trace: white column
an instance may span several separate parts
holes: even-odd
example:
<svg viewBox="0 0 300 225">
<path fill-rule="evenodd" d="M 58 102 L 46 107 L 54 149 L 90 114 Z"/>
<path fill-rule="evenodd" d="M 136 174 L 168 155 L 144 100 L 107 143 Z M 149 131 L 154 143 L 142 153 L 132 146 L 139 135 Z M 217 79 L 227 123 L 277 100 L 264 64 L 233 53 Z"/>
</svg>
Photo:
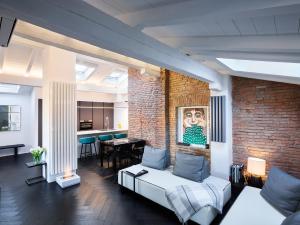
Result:
<svg viewBox="0 0 300 225">
<path fill-rule="evenodd" d="M 225 119 L 226 133 L 225 135 L 226 139 L 226 143 L 216 142 L 211 142 L 211 174 L 215 176 L 225 178 L 223 179 L 228 179 L 230 174 L 230 167 L 232 163 L 232 93 L 231 76 L 224 76 L 221 90 L 211 90 L 211 96 L 225 96 Z"/>
<path fill-rule="evenodd" d="M 51 182 L 55 181 L 56 177 L 68 172 L 76 172 L 77 166 L 77 159 L 76 112 L 76 88 L 75 69 L 76 57 L 74 53 L 53 47 L 48 47 L 44 50 L 43 59 L 43 144 L 47 149 L 46 159 L 47 161 L 47 181 Z"/>
</svg>

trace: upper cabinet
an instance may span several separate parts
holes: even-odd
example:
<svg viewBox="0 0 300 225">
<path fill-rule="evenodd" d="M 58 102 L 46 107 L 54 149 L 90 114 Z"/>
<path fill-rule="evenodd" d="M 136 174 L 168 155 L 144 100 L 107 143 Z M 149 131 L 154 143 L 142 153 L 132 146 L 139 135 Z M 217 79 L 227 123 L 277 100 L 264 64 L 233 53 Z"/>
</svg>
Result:
<svg viewBox="0 0 300 225">
<path fill-rule="evenodd" d="M 78 130 L 87 129 L 101 130 L 104 129 L 112 129 L 114 126 L 114 119 L 113 121 L 114 115 L 114 103 L 92 102 L 79 101 L 77 104 L 78 108 L 77 110 L 78 116 L 77 115 L 78 121 Z M 88 128 L 86 128 L 90 126 L 92 127 Z"/>
</svg>

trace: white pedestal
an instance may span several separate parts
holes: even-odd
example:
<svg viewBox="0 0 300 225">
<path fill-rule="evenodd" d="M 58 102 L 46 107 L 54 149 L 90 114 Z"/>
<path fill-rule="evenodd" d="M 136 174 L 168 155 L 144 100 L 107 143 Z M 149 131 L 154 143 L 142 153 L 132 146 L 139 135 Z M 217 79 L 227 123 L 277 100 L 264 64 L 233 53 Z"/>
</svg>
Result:
<svg viewBox="0 0 300 225">
<path fill-rule="evenodd" d="M 56 182 L 58 183 L 61 188 L 66 188 L 80 183 L 80 176 L 79 176 L 76 174 L 72 174 L 72 175 L 67 177 L 63 176 L 60 176 L 56 178 Z"/>
</svg>

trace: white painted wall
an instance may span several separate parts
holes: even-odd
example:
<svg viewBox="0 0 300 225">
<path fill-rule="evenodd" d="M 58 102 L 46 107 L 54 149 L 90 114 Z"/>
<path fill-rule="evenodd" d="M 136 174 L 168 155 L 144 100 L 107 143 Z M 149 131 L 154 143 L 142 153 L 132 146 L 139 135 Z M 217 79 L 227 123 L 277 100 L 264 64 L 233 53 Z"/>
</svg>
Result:
<svg viewBox="0 0 300 225">
<path fill-rule="evenodd" d="M 217 91 L 211 90 L 211 96 L 225 96 L 226 122 L 226 143 L 215 142 L 211 142 L 211 174 L 215 176 L 221 177 L 228 180 L 230 173 L 230 167 L 232 164 L 232 93 L 231 76 L 224 76 L 223 80 L 222 91 Z"/>
<path fill-rule="evenodd" d="M 30 136 L 32 145 L 33 147 L 37 147 L 38 145 L 38 100 L 40 96 L 39 90 L 37 88 L 33 88 L 30 99 L 30 117 L 32 132 L 30 132 Z"/>
<path fill-rule="evenodd" d="M 114 103 L 114 129 L 120 129 L 118 126 L 118 124 L 121 124 L 122 127 L 120 128 L 123 129 L 128 129 L 128 102 L 116 102 L 118 103 Z"/>
<path fill-rule="evenodd" d="M 115 94 L 104 93 L 88 91 L 77 91 L 77 101 L 87 101 L 92 102 L 90 101 L 99 102 L 113 102 L 117 101 L 117 95 Z"/>
<path fill-rule="evenodd" d="M 19 148 L 19 153 L 27 153 L 33 145 L 33 136 L 34 132 L 32 124 L 33 117 L 31 114 L 32 111 L 31 96 L 30 94 L 26 95 L 6 94 L 0 94 L 0 105 L 21 105 L 21 131 L 8 131 L 0 132 L 0 146 L 6 145 L 19 144 L 25 144 L 25 148 Z M 0 150 L 0 156 L 9 155 L 13 155 L 13 150 Z"/>
</svg>

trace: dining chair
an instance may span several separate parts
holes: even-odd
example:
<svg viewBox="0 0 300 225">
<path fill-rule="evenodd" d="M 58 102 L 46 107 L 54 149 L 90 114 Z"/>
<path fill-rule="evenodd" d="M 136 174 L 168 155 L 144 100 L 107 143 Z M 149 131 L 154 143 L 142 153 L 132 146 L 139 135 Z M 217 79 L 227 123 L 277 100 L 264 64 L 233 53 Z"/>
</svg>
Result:
<svg viewBox="0 0 300 225">
<path fill-rule="evenodd" d="M 116 156 L 118 160 L 119 164 L 119 168 L 123 168 L 123 166 L 129 166 L 130 164 L 131 157 L 132 151 L 132 144 L 121 144 L 117 149 L 117 154 Z M 122 163 L 125 162 L 124 164 Z"/>
<path fill-rule="evenodd" d="M 127 138 L 128 135 L 125 133 L 120 133 L 118 134 L 114 134 L 114 138 L 117 139 Z"/>
<path fill-rule="evenodd" d="M 136 143 L 132 145 L 132 149 L 131 160 L 133 164 L 137 164 L 141 163 L 143 154 L 144 152 L 145 143 Z"/>
<path fill-rule="evenodd" d="M 111 156 L 113 155 L 114 151 L 113 147 L 109 146 L 103 146 L 102 147 L 101 142 L 106 141 L 113 140 L 113 135 L 109 134 L 107 135 L 100 135 L 98 136 L 99 144 L 99 154 L 103 154 L 104 157 L 106 157 L 108 165 L 108 169 L 109 168 L 109 164 Z"/>
</svg>

